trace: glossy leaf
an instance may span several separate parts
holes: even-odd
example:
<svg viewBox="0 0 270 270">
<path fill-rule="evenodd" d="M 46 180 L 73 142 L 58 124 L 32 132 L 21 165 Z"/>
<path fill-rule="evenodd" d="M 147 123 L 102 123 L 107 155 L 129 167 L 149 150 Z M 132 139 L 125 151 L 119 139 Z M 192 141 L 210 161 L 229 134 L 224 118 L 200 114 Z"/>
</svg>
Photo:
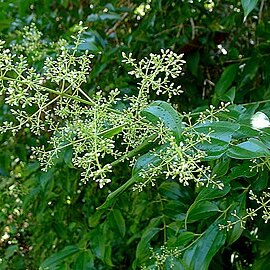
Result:
<svg viewBox="0 0 270 270">
<path fill-rule="evenodd" d="M 183 127 L 182 120 L 182 119 L 179 114 L 169 103 L 162 101 L 154 101 L 145 109 L 141 112 L 141 115 L 154 124 L 156 124 L 161 121 L 162 122 L 163 122 L 166 127 L 173 131 L 174 134 L 177 139 L 179 139 L 181 135 Z"/>
<path fill-rule="evenodd" d="M 227 151 L 227 155 L 232 158 L 239 159 L 251 159 L 255 158 L 266 157 L 270 155 L 270 151 L 267 148 L 262 142 L 257 139 L 253 138 L 251 138 L 247 141 L 233 146 Z"/>
<path fill-rule="evenodd" d="M 200 133 L 206 134 L 210 137 L 211 141 L 212 142 L 204 142 L 200 143 L 197 147 L 207 153 L 207 157 L 204 159 L 208 160 L 220 158 L 224 153 L 228 147 L 234 133 L 239 129 L 239 125 L 236 123 L 234 123 L 226 121 L 219 121 L 217 122 L 208 122 L 196 125 L 195 130 Z"/>
<path fill-rule="evenodd" d="M 225 175 L 228 171 L 230 167 L 230 159 L 228 158 L 223 159 L 219 160 L 215 166 L 214 167 L 212 171 L 212 174 L 219 178 L 220 177 Z"/>
<path fill-rule="evenodd" d="M 216 188 L 218 187 L 212 187 L 210 186 L 202 188 L 202 190 L 201 190 L 196 198 L 195 202 L 198 203 L 199 201 L 206 200 L 211 200 L 223 197 L 224 196 L 230 191 L 229 180 L 227 179 L 223 179 L 223 181 L 224 187 L 221 189 Z"/>
<path fill-rule="evenodd" d="M 268 172 L 265 168 L 264 170 L 257 172 L 256 173 L 256 178 L 254 182 L 252 182 L 252 190 L 256 192 L 256 191 L 258 192 L 259 191 L 260 192 L 266 189 L 267 189 L 269 181 Z M 255 171 L 257 170 L 252 170 Z"/>
<path fill-rule="evenodd" d="M 184 187 L 178 183 L 177 182 L 165 181 L 160 185 L 159 190 L 160 194 L 168 199 L 172 200 L 176 200 L 181 202 L 185 204 L 188 204 L 192 202 L 192 195 L 187 187 Z"/>
<path fill-rule="evenodd" d="M 169 239 L 168 244 L 168 246 L 173 247 L 183 247 L 190 243 L 194 238 L 195 236 L 196 235 L 192 232 L 187 231 L 180 233 L 177 237 Z"/>
<path fill-rule="evenodd" d="M 224 244 L 226 239 L 226 232 L 223 230 L 219 230 L 218 226 L 219 220 L 215 221 L 217 222 L 212 223 L 204 233 L 195 241 L 193 245 L 184 252 L 183 257 L 183 261 L 187 267 L 186 270 L 196 270 L 198 269 L 203 270 L 207 270 L 212 259 L 219 250 Z"/>
<path fill-rule="evenodd" d="M 201 201 L 201 202 L 197 204 L 189 211 L 188 215 L 187 222 L 193 222 L 207 218 L 208 218 L 214 215 L 218 212 L 219 212 L 219 209 L 217 205 L 209 201 Z"/>
<path fill-rule="evenodd" d="M 137 175 L 141 169 L 147 170 L 149 166 L 156 165 L 158 165 L 159 164 L 161 160 L 156 154 L 165 150 L 168 146 L 168 144 L 166 144 L 159 147 L 152 151 L 148 152 L 145 154 L 140 156 L 137 160 L 134 166 L 132 171 L 132 175 Z"/>
</svg>

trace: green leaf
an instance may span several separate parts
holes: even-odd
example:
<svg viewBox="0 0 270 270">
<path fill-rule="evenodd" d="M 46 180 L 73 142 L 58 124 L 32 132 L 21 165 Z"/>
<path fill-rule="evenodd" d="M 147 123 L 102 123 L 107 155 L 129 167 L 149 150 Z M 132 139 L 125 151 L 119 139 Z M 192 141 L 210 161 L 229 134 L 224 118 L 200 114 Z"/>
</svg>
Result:
<svg viewBox="0 0 270 270">
<path fill-rule="evenodd" d="M 160 158 L 159 157 L 155 155 L 155 153 L 163 150 L 168 145 L 163 145 L 159 147 L 154 151 L 153 152 L 149 152 L 139 157 L 135 164 L 132 172 L 132 176 L 128 181 L 123 184 L 116 190 L 109 194 L 105 201 L 102 205 L 97 208 L 97 210 L 104 209 L 105 209 L 112 205 L 117 197 L 123 192 L 135 183 L 140 181 L 143 179 L 142 178 L 139 174 L 140 170 L 145 169 L 147 169 L 150 164 L 155 165 L 156 165 L 160 162 Z"/>
<path fill-rule="evenodd" d="M 173 238 L 169 238 L 167 243 L 169 247 L 183 247 L 185 246 L 193 240 L 195 236 L 195 233 L 187 231 L 183 232 L 181 232 L 177 237 Z"/>
<path fill-rule="evenodd" d="M 150 220 L 149 224 L 142 233 L 141 238 L 137 246 L 136 251 L 136 258 L 133 263 L 132 266 L 133 269 L 137 269 L 137 266 L 140 265 L 149 258 L 150 252 L 150 242 L 156 234 L 160 232 L 160 228 L 158 227 L 161 223 L 163 218 L 161 215 Z"/>
<path fill-rule="evenodd" d="M 268 182 L 269 178 L 268 175 L 269 171 L 267 170 L 263 170 L 257 173 L 255 169 L 254 170 L 252 170 L 256 172 L 256 178 L 254 182 L 252 182 L 252 184 L 251 188 L 253 191 L 257 191 L 257 192 L 265 190 L 268 186 Z"/>
<path fill-rule="evenodd" d="M 115 13 L 104 13 L 99 16 L 102 21 L 105 20 L 120 20 L 121 18 L 121 16 L 119 14 Z"/>
<path fill-rule="evenodd" d="M 106 264 L 110 266 L 114 266 L 111 260 L 112 251 L 112 247 L 110 242 L 111 232 L 107 223 L 106 222 L 91 231 L 89 239 L 90 239 L 91 249 L 96 257 Z"/>
<path fill-rule="evenodd" d="M 136 182 L 140 180 L 141 178 L 138 174 L 134 174 L 128 181 L 123 184 L 117 189 L 111 193 L 110 193 L 106 199 L 106 200 L 101 206 L 97 207 L 97 210 L 105 209 L 111 206 L 115 201 L 118 196 L 127 189 L 131 186 Z"/>
<path fill-rule="evenodd" d="M 154 150 L 143 155 L 139 157 L 134 166 L 132 172 L 132 176 L 128 181 L 123 184 L 116 190 L 109 194 L 105 201 L 102 205 L 97 208 L 99 210 L 101 209 L 105 209 L 112 205 L 117 197 L 123 192 L 135 183 L 140 181 L 143 180 L 139 173 L 142 169 L 146 169 L 151 165 L 155 165 L 159 164 L 161 160 L 160 159 L 156 154 L 157 153 L 164 150 L 169 145 L 165 144 L 160 146 Z"/>
<path fill-rule="evenodd" d="M 224 244 L 226 239 L 226 232 L 223 230 L 219 230 L 218 223 L 219 225 L 220 219 L 211 224 L 208 228 L 201 236 L 198 240 L 195 240 L 194 244 L 184 252 L 183 257 L 183 261 L 187 267 L 186 270 L 207 270 L 212 259 L 218 251 Z"/>
<path fill-rule="evenodd" d="M 196 146 L 201 150 L 205 151 L 207 154 L 205 160 L 210 160 L 219 158 L 224 154 L 228 147 L 233 135 L 239 128 L 239 124 L 226 121 L 220 121 L 216 122 L 208 122 L 200 124 L 199 124 L 194 127 L 197 132 L 205 134 L 209 134 L 209 138 L 210 136 L 211 142 L 204 141 Z"/>
<path fill-rule="evenodd" d="M 269 253 L 263 256 L 257 256 L 252 267 L 253 270 L 261 270 L 270 269 L 270 260 Z"/>
<path fill-rule="evenodd" d="M 165 144 L 158 147 L 152 151 L 145 154 L 139 157 L 136 162 L 134 166 L 132 171 L 132 175 L 136 175 L 137 174 L 143 169 L 147 170 L 148 169 L 150 165 L 158 165 L 161 161 L 161 159 L 156 155 L 160 152 L 164 151 L 168 146 L 168 144 Z"/>
<path fill-rule="evenodd" d="M 230 191 L 229 181 L 227 180 L 223 180 L 224 185 L 223 189 L 219 189 L 216 187 L 214 188 L 210 186 L 206 187 L 203 187 L 202 189 L 196 198 L 195 202 L 197 203 L 203 200 L 211 200 L 223 197 L 224 196 Z"/>
<path fill-rule="evenodd" d="M 159 188 L 160 193 L 168 198 L 172 200 L 176 200 L 180 198 L 181 196 L 180 187 L 179 189 L 179 184 L 175 182 L 163 182 Z"/>
<path fill-rule="evenodd" d="M 241 217 L 245 215 L 246 213 L 246 197 L 247 193 L 243 193 L 236 197 L 235 195 L 234 200 L 235 201 L 231 204 L 232 209 L 237 212 L 237 215 Z M 236 224 L 235 224 L 232 229 L 230 229 L 227 233 L 227 241 L 228 245 L 230 245 L 239 239 L 243 231 L 243 229 L 240 224 L 240 222 Z M 235 218 L 230 216 L 228 219 L 229 220 L 234 221 L 235 219 Z"/>
<path fill-rule="evenodd" d="M 150 243 L 151 239 L 159 232 L 160 232 L 160 228 L 154 227 L 149 227 L 151 228 L 147 228 L 142 235 L 141 239 L 137 246 L 136 253 L 136 260 L 140 261 L 139 262 L 143 261 L 147 258 L 149 253 Z"/>
<path fill-rule="evenodd" d="M 164 207 L 163 211 L 162 212 L 164 215 L 165 216 L 170 218 L 174 220 L 180 220 L 180 221 L 185 219 L 185 214 L 188 209 L 188 207 L 189 205 L 185 203 L 180 200 L 169 200 Z"/>
<path fill-rule="evenodd" d="M 146 108 L 142 111 L 141 110 L 141 115 L 154 124 L 156 124 L 161 121 L 162 122 L 163 122 L 166 127 L 173 131 L 174 134 L 177 139 L 179 139 L 183 129 L 182 119 L 179 114 L 169 103 L 162 101 L 154 101 Z"/>
<path fill-rule="evenodd" d="M 116 126 L 118 127 L 114 127 L 104 131 L 101 135 L 106 138 L 110 138 L 117 134 L 120 134 L 118 133 L 122 132 L 123 128 L 123 126 Z"/>
<path fill-rule="evenodd" d="M 215 93 L 216 97 L 218 100 L 222 100 L 224 99 L 224 95 L 231 85 L 236 75 L 238 70 L 238 66 L 237 64 L 233 64 L 233 65 L 228 66 L 223 72 L 219 80 L 216 84 L 215 89 Z"/>
<path fill-rule="evenodd" d="M 244 21 L 245 21 L 250 12 L 256 7 L 258 0 L 241 0 L 241 2 L 244 12 Z"/>
<path fill-rule="evenodd" d="M 234 102 L 236 91 L 236 87 L 233 87 L 229 89 L 224 95 L 224 101 L 228 101 L 232 103 Z"/>
<path fill-rule="evenodd" d="M 17 252 L 19 248 L 18 245 L 10 245 L 6 248 L 5 253 L 5 259 L 9 259 L 11 257 Z"/>
<path fill-rule="evenodd" d="M 199 50 L 198 49 L 195 53 L 189 54 L 187 56 L 187 67 L 190 71 L 192 74 L 193 75 L 196 77 L 198 76 L 198 70 L 199 66 L 200 56 Z"/>
<path fill-rule="evenodd" d="M 232 158 L 237 159 L 251 159 L 269 156 L 270 152 L 267 148 L 262 142 L 257 139 L 253 138 L 251 138 L 247 141 L 231 147 L 227 152 L 227 155 Z"/>
<path fill-rule="evenodd" d="M 219 212 L 219 209 L 216 204 L 213 203 L 209 201 L 201 201 L 200 203 L 195 205 L 189 213 L 187 222 L 193 222 L 207 218 L 212 216 Z"/>
<path fill-rule="evenodd" d="M 107 245 L 105 251 L 104 257 L 103 260 L 107 265 L 112 267 L 114 266 L 112 262 L 112 247 L 111 245 Z"/>
<path fill-rule="evenodd" d="M 100 206 L 96 209 L 98 210 L 107 208 L 113 204 L 118 196 L 127 189 L 135 183 L 140 181 L 143 179 L 142 178 L 139 174 L 140 170 L 143 169 L 147 169 L 150 164 L 154 165 L 159 163 L 160 162 L 160 158 L 155 155 L 155 153 L 161 151 L 165 148 L 167 147 L 167 145 L 163 145 L 159 147 L 154 151 L 153 152 L 149 152 L 139 157 L 135 164 L 132 172 L 132 176 L 128 181 L 123 184 L 117 189 L 108 195 L 105 202 Z"/>
<path fill-rule="evenodd" d="M 180 201 L 185 204 L 190 204 L 192 201 L 192 196 L 189 192 L 187 187 L 184 187 L 180 185 L 180 184 L 176 182 L 166 181 L 161 184 L 159 188 L 159 191 L 161 195 L 171 200 L 175 200 Z"/>
<path fill-rule="evenodd" d="M 165 266 L 164 270 L 170 270 L 174 269 L 181 270 L 185 270 L 186 268 L 181 259 L 179 258 L 171 257 L 171 256 L 167 258 L 165 262 Z"/>
<path fill-rule="evenodd" d="M 240 124 L 240 127 L 234 135 L 234 138 L 239 139 L 239 138 L 241 139 L 253 137 L 258 137 L 260 135 L 260 131 L 252 129 L 252 127 L 250 125 L 250 119 L 249 117 L 248 123 L 244 124 Z"/>
<path fill-rule="evenodd" d="M 269 130 L 270 130 L 269 128 L 265 128 L 260 134 L 260 139 L 267 147 L 268 148 L 270 149 L 270 135 Z"/>
<path fill-rule="evenodd" d="M 74 269 L 75 270 L 80 270 L 84 269 L 85 270 L 89 270 L 94 269 L 94 256 L 90 250 L 86 250 L 81 252 L 75 262 Z"/>
<path fill-rule="evenodd" d="M 244 177 L 248 178 L 252 177 L 257 174 L 256 170 L 252 170 L 250 169 L 251 163 L 248 159 L 247 161 L 244 161 L 244 163 L 231 168 L 231 172 L 230 173 L 227 177 L 228 177 L 228 179 L 232 180 L 240 177 Z"/>
<path fill-rule="evenodd" d="M 92 22 L 98 21 L 111 20 L 120 20 L 121 18 L 121 16 L 119 14 L 115 13 L 104 13 L 100 14 L 91 14 L 87 17 L 87 21 Z"/>
<path fill-rule="evenodd" d="M 95 213 L 89 216 L 88 220 L 88 224 L 91 228 L 95 227 L 99 224 L 101 217 L 104 213 L 104 211 L 96 211 Z"/>
<path fill-rule="evenodd" d="M 44 260 L 40 266 L 42 269 L 44 268 L 53 266 L 58 264 L 64 261 L 66 258 L 71 256 L 80 251 L 80 250 L 77 246 L 71 245 L 72 246 L 67 246 L 60 251 L 56 253 L 55 253 L 48 258 Z"/>
<path fill-rule="evenodd" d="M 123 236 L 124 238 L 126 231 L 125 221 L 121 212 L 119 209 L 113 209 L 112 214 L 114 222 L 115 225 L 119 232 L 122 238 Z"/>
<path fill-rule="evenodd" d="M 203 212 L 203 209 L 208 207 L 213 212 L 210 214 L 214 214 L 215 210 L 214 208 L 211 209 L 212 205 L 209 204 L 209 201 L 215 199 L 223 197 L 229 192 L 231 188 L 229 184 L 230 179 L 229 178 L 225 181 L 223 181 L 224 185 L 223 189 L 219 189 L 215 186 L 214 188 L 210 186 L 206 187 L 203 187 L 193 203 L 194 204 L 191 204 L 186 214 L 185 222 L 187 223 L 191 219 L 192 223 L 194 221 L 194 217 L 193 220 L 190 217 L 190 213 L 200 214 L 200 212 Z M 204 203 L 204 201 L 208 201 L 207 203 Z M 204 215 L 203 213 L 201 214 Z"/>
<path fill-rule="evenodd" d="M 91 240 L 91 249 L 96 257 L 104 261 L 105 252 L 106 248 L 106 235 L 104 235 L 104 231 L 102 230 L 100 226 L 94 230 L 92 231 Z"/>
<path fill-rule="evenodd" d="M 220 177 L 225 175 L 228 171 L 230 167 L 230 160 L 229 158 L 225 158 L 220 160 L 219 160 L 212 170 L 212 174 L 219 178 Z"/>
</svg>

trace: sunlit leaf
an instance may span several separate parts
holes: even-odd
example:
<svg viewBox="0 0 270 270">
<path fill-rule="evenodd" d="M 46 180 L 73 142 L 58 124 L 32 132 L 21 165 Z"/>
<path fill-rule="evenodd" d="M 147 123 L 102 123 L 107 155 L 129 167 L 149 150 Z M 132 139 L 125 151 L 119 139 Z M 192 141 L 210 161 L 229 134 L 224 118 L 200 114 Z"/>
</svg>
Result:
<svg viewBox="0 0 270 270">
<path fill-rule="evenodd" d="M 245 21 L 247 17 L 254 8 L 256 7 L 258 0 L 241 0 L 241 2 L 244 12 L 244 21 Z"/>
<path fill-rule="evenodd" d="M 161 121 L 168 128 L 173 131 L 173 132 L 177 139 L 179 139 L 183 128 L 182 119 L 178 113 L 169 103 L 162 101 L 154 101 L 145 109 L 141 112 L 142 116 L 145 116 L 147 120 L 148 120 L 153 123 L 156 124 Z"/>
<path fill-rule="evenodd" d="M 239 159 L 251 159 L 256 158 L 265 157 L 270 155 L 270 152 L 266 146 L 262 142 L 257 139 L 253 138 L 251 138 L 247 141 L 233 146 L 227 151 L 227 155 L 232 158 Z"/>
</svg>

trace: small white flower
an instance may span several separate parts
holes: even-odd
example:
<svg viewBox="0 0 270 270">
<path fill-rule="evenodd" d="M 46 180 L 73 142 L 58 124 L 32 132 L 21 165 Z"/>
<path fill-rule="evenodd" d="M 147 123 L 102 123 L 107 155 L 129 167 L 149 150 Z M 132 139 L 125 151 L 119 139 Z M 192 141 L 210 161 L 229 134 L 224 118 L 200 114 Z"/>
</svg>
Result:
<svg viewBox="0 0 270 270">
<path fill-rule="evenodd" d="M 270 122 L 268 117 L 267 116 L 267 115 L 262 112 L 258 112 L 254 114 L 251 118 L 251 124 L 253 129 L 260 129 L 268 127 L 270 127 Z"/>
</svg>

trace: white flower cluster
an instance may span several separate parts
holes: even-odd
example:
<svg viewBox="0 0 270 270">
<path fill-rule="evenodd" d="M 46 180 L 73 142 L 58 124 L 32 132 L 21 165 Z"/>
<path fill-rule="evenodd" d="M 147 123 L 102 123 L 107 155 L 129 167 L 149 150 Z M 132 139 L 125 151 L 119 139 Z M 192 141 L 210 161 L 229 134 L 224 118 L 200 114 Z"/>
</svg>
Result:
<svg viewBox="0 0 270 270">
<path fill-rule="evenodd" d="M 141 189 L 148 183 L 155 184 L 156 179 L 162 175 L 168 178 L 176 178 L 186 186 L 192 181 L 199 185 L 207 185 L 212 184 L 222 188 L 221 184 L 214 181 L 209 168 L 201 164 L 204 153 L 196 148 L 197 144 L 206 138 L 191 135 L 193 131 L 190 127 L 185 129 L 182 142 L 177 141 L 169 128 L 162 123 L 154 124 L 144 118 L 141 113 L 150 103 L 149 95 L 151 91 L 155 91 L 157 95 L 163 94 L 168 98 L 182 93 L 180 86 L 175 87 L 171 80 L 182 75 L 183 55 L 178 55 L 169 50 L 161 50 L 161 54 L 151 54 L 137 63 L 130 53 L 129 57 L 123 54 L 124 61 L 134 69 L 129 73 L 134 75 L 138 80 L 138 95 L 124 96 L 127 106 L 121 110 L 114 109 L 117 102 L 120 91 L 116 89 L 105 95 L 101 90 L 90 96 L 84 90 L 84 84 L 91 69 L 91 55 L 78 53 L 78 47 L 82 41 L 80 36 L 85 29 L 79 24 L 78 29 L 78 35 L 73 37 L 74 41 L 73 46 L 59 46 L 59 55 L 45 57 L 43 70 L 39 73 L 29 65 L 26 56 L 18 56 L 3 48 L 4 43 L 0 43 L 1 90 L 5 92 L 5 100 L 16 120 L 12 122 L 4 122 L 0 128 L 0 132 L 12 131 L 15 135 L 21 128 L 27 128 L 36 135 L 40 135 L 42 131 L 50 132 L 50 138 L 46 146 L 42 145 L 33 149 L 33 157 L 37 157 L 45 170 L 54 165 L 63 151 L 70 151 L 72 165 L 81 170 L 82 182 L 86 183 L 90 180 L 96 181 L 101 188 L 111 181 L 112 167 L 125 160 L 134 160 L 135 150 L 146 142 L 155 141 L 163 150 L 154 152 L 159 162 L 151 164 L 140 172 L 143 182 L 134 187 Z M 36 35 L 35 43 L 42 35 L 33 30 Z M 211 107 L 210 115 L 215 115 L 214 109 Z M 26 43 L 31 41 L 26 33 Z M 16 75 L 9 76 L 10 72 Z M 47 46 L 44 42 L 42 46 Z M 32 30 L 31 26 L 28 30 Z"/>
</svg>

